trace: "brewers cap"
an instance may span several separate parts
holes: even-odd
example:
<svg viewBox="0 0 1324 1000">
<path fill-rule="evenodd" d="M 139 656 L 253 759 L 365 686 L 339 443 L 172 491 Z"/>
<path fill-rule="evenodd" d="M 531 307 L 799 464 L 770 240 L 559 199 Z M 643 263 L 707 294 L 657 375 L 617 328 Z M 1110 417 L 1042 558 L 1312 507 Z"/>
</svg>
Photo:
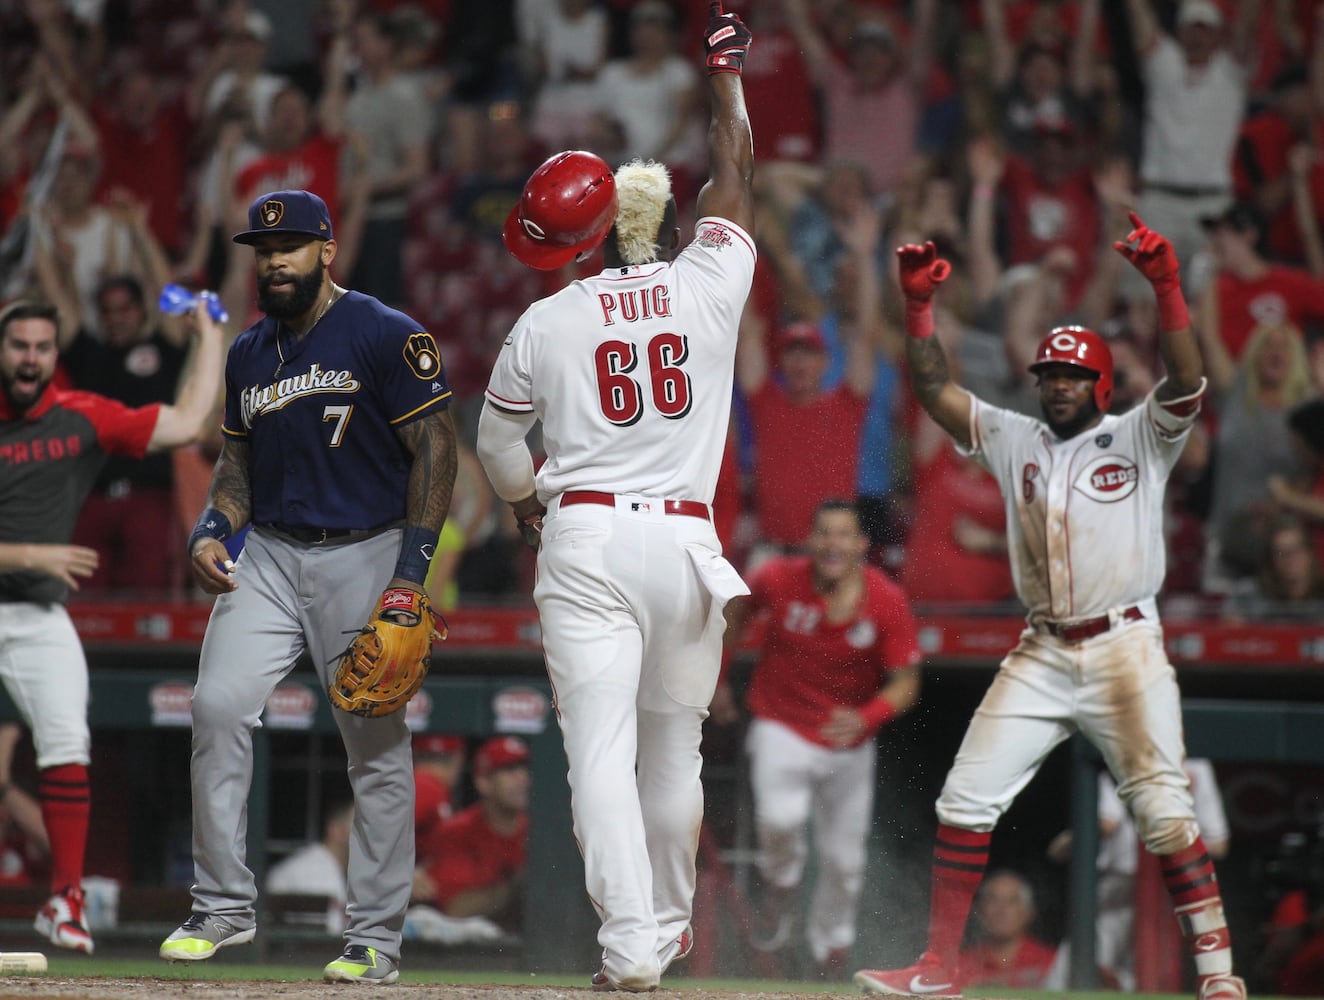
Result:
<svg viewBox="0 0 1324 1000">
<path fill-rule="evenodd" d="M 251 204 L 248 211 L 249 230 L 232 236 L 235 243 L 250 245 L 267 233 L 294 233 L 325 241 L 333 238 L 330 216 L 325 202 L 317 195 L 305 190 L 283 190 L 260 195 Z"/>
</svg>

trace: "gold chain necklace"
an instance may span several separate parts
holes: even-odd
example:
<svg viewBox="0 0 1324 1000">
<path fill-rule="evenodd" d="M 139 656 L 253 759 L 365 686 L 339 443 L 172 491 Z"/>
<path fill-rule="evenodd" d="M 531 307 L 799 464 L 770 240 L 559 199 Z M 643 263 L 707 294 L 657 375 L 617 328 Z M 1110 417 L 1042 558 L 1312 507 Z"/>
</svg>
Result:
<svg viewBox="0 0 1324 1000">
<path fill-rule="evenodd" d="M 309 333 L 315 328 L 337 298 L 338 287 L 333 284 L 332 291 L 313 323 L 307 328 Z M 272 378 L 279 378 L 281 372 L 286 361 L 281 344 L 281 335 L 282 325 L 278 323 L 276 335 L 276 344 L 279 361 Z"/>
</svg>

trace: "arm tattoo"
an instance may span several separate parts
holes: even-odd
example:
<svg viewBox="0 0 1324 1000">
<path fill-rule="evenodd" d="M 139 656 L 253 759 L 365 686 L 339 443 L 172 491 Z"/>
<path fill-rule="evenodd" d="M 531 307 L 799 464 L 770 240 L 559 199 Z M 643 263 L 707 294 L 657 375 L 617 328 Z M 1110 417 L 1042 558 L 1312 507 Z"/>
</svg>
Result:
<svg viewBox="0 0 1324 1000">
<path fill-rule="evenodd" d="M 207 499 L 207 507 L 219 510 L 228 518 L 235 531 L 249 522 L 252 510 L 251 486 L 249 464 L 249 447 L 247 443 L 226 437 L 222 444 L 222 449 L 215 465 Z"/>
<path fill-rule="evenodd" d="M 439 532 L 448 514 L 457 468 L 456 434 L 450 412 L 444 410 L 415 421 L 397 430 L 397 436 L 413 458 L 406 495 L 406 523 Z"/>
<path fill-rule="evenodd" d="M 929 336 L 920 338 L 907 336 L 905 349 L 910 381 L 915 398 L 927 410 L 937 399 L 942 389 L 950 380 L 946 356 L 936 336 Z"/>
</svg>

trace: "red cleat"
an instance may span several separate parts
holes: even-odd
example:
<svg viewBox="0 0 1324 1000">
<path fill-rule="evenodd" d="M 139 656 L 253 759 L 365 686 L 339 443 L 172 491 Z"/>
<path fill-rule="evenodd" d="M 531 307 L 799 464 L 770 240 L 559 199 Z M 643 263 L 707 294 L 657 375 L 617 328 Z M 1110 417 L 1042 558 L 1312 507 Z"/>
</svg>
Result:
<svg viewBox="0 0 1324 1000">
<path fill-rule="evenodd" d="M 853 976 L 854 983 L 866 992 L 879 994 L 931 998 L 958 998 L 962 996 L 956 977 L 944 969 L 938 957 L 931 952 L 925 952 L 913 966 L 892 970 L 859 970 Z"/>
</svg>

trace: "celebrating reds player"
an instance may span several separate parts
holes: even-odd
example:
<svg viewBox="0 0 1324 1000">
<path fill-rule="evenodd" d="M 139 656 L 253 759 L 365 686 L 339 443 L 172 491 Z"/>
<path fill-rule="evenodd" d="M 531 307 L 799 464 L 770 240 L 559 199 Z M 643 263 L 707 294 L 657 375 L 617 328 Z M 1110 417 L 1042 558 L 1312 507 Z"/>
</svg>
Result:
<svg viewBox="0 0 1324 1000">
<path fill-rule="evenodd" d="M 447 511 L 456 468 L 453 425 L 447 409 L 450 393 L 435 340 L 407 316 L 333 282 L 328 269 L 337 254 L 331 220 L 323 200 L 305 190 L 263 194 L 249 207 L 249 229 L 233 239 L 254 248 L 259 304 L 266 316 L 238 336 L 227 357 L 223 448 L 214 471 L 207 503 L 188 545 L 195 579 L 217 597 L 204 638 L 193 702 L 193 913 L 159 948 L 167 961 L 195 961 L 254 938 L 256 885 L 245 859 L 246 806 L 253 767 L 252 735 L 269 696 L 306 650 L 325 688 L 348 637 L 376 607 L 384 610 L 416 604 Z M 333 714 L 345 746 L 355 809 L 348 873 L 348 921 L 345 952 L 323 970 L 327 981 L 396 982 L 402 929 L 414 868 L 412 755 L 403 711 L 372 717 L 336 710 Z M 249 522 L 253 525 L 238 561 L 229 565 L 223 540 Z"/>
<path fill-rule="evenodd" d="M 719 676 L 724 603 L 747 588 L 723 557 L 709 510 L 726 441 L 738 323 L 754 268 L 751 138 L 739 72 L 751 37 L 741 20 L 713 3 L 705 37 L 712 119 L 709 134 L 710 178 L 698 196 L 696 238 L 678 254 L 677 212 L 666 167 L 653 163 L 628 163 L 615 173 L 591 153 L 559 153 L 534 172 L 507 224 L 506 243 L 517 258 L 535 267 L 556 268 L 604 243 L 605 270 L 532 305 L 516 323 L 493 369 L 479 426 L 478 451 L 496 492 L 512 505 L 530 540 L 541 538 L 535 599 L 568 762 L 575 836 L 582 849 L 588 893 L 602 920 L 603 965 L 593 979 L 596 989 L 652 990 L 670 963 L 688 953 L 699 825 L 702 821 L 700 731 Z M 535 478 L 525 435 L 540 418 L 547 458 Z"/>
<path fill-rule="evenodd" d="M 952 382 L 935 332 L 930 298 L 951 269 L 930 244 L 899 247 L 900 282 L 906 299 L 907 363 L 913 393 L 932 418 L 997 479 L 1004 496 L 1014 583 L 1030 614 L 1018 645 L 1007 655 L 968 729 L 939 798 L 927 951 L 908 969 L 857 971 L 854 981 L 869 992 L 935 997 L 959 996 L 956 958 L 973 895 L 985 868 L 993 827 L 1053 748 L 1078 729 L 1098 748 L 1148 850 L 1157 855 L 1196 969 L 1199 1000 L 1245 1000 L 1245 984 L 1232 974 L 1230 940 L 1213 865 L 1201 837 L 1185 772 L 1180 699 L 1175 673 L 1166 657 L 1155 597 L 1164 577 L 1163 499 L 1166 483 L 1198 413 L 1205 385 L 1202 363 L 1180 286 L 1178 261 L 1169 241 L 1132 214 L 1133 231 L 1114 247 L 1154 286 L 1167 376 L 1139 406 L 1122 415 L 1109 414 L 1114 367 L 1107 343 L 1080 326 L 1054 328 L 1042 341 L 1030 370 L 1037 375 L 1043 421 L 988 405 Z"/>
<path fill-rule="evenodd" d="M 196 345 L 175 405 L 154 404 L 134 409 L 92 393 L 59 391 L 50 385 L 57 363 L 57 312 L 53 306 L 19 300 L 0 312 L 0 557 L 0 680 L 33 735 L 38 772 L 38 796 L 51 850 L 52 897 L 38 912 L 34 928 L 58 947 L 91 953 L 94 945 L 83 913 L 82 877 L 90 809 L 87 667 L 82 648 L 64 605 L 70 589 L 95 570 L 97 551 L 69 544 L 81 505 L 110 454 L 134 457 L 190 443 L 201 436 L 221 382 L 222 331 L 202 307 L 195 311 Z M 0 788 L 0 803 L 9 787 Z"/>
<path fill-rule="evenodd" d="M 823 976 L 840 975 L 855 939 L 857 909 L 864 876 L 868 835 L 873 816 L 877 731 L 914 705 L 920 692 L 919 650 L 915 624 L 906 594 L 881 571 L 864 563 L 870 543 L 853 502 L 831 499 L 818 504 L 805 556 L 779 557 L 762 563 L 749 581 L 751 597 L 734 599 L 726 614 L 733 640 L 744 622 L 760 614 L 768 617 L 760 658 L 752 676 L 747 700 L 752 716 L 747 736 L 763 892 L 761 922 L 768 930 L 753 942 L 762 950 L 776 952 L 788 944 L 808 852 L 807 830 L 812 820 L 818 874 L 805 925 L 811 957 Z M 729 719 L 730 687 L 722 683 L 712 706 L 714 720 Z"/>
</svg>

